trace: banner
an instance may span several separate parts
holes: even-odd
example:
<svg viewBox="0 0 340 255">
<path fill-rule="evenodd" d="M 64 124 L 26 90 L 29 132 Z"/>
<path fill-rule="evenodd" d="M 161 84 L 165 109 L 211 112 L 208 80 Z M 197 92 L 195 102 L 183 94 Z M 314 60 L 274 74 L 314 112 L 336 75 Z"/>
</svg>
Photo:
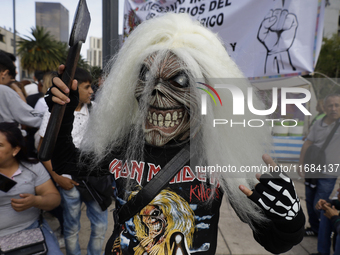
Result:
<svg viewBox="0 0 340 255">
<path fill-rule="evenodd" d="M 253 79 L 260 77 L 280 77 L 303 74 L 313 72 L 320 51 L 322 40 L 323 18 L 325 4 L 323 0 L 205 0 L 126 0 L 124 10 L 123 41 L 128 37 L 135 27 L 144 21 L 169 12 L 182 13 L 187 13 L 203 25 L 219 35 L 222 39 L 229 54 L 246 76 Z"/>
</svg>

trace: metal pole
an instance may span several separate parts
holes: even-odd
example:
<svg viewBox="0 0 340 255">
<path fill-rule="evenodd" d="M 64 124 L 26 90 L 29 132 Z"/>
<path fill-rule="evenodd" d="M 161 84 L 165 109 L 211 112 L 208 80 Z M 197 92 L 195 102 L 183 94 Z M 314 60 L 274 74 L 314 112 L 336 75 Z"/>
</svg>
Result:
<svg viewBox="0 0 340 255">
<path fill-rule="evenodd" d="M 14 50 L 13 48 L 13 53 L 16 57 L 16 30 L 15 15 L 15 0 L 13 0 L 13 25 L 14 29 L 13 36 L 13 40 L 14 40 L 13 44 Z"/>
<path fill-rule="evenodd" d="M 102 19 L 102 27 L 103 31 L 102 32 L 103 36 L 102 45 L 102 54 L 103 66 L 104 68 L 109 59 L 117 53 L 119 49 L 118 23 L 119 17 L 118 13 L 119 11 L 119 5 L 118 0 L 102 0 L 102 14 L 103 12 Z"/>
</svg>

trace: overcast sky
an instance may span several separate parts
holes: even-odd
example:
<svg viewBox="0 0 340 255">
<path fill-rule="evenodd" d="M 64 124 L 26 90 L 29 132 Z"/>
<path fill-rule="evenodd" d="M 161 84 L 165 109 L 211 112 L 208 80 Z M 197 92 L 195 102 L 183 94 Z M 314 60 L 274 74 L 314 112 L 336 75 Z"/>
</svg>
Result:
<svg viewBox="0 0 340 255">
<path fill-rule="evenodd" d="M 15 0 L 16 14 L 16 30 L 19 34 L 21 36 L 27 35 L 30 36 L 31 27 L 35 27 L 35 2 L 54 2 L 61 3 L 69 12 L 69 34 L 71 31 L 72 25 L 75 12 L 78 4 L 78 0 L 38 0 L 40 1 L 32 0 Z M 88 38 L 83 46 L 81 51 L 81 55 L 86 59 L 86 51 L 89 47 L 89 36 L 102 37 L 102 0 L 86 0 L 91 17 L 91 22 L 88 34 Z M 13 32 L 13 0 L 0 0 L 1 4 L 0 11 L 0 27 L 5 27 L 9 30 L 10 27 Z M 119 0 L 119 5 L 120 11 L 119 10 L 120 21 L 123 17 L 123 8 L 124 0 Z M 119 28 L 120 34 L 123 28 Z"/>
</svg>

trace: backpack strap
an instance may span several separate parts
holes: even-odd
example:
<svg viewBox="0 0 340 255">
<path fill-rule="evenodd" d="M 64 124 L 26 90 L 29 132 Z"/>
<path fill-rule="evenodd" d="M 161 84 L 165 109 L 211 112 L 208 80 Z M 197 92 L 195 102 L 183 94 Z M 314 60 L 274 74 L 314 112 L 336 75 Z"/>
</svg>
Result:
<svg viewBox="0 0 340 255">
<path fill-rule="evenodd" d="M 121 224 L 128 220 L 138 213 L 156 197 L 159 192 L 163 189 L 166 184 L 170 182 L 173 178 L 191 158 L 190 151 L 190 144 L 187 144 L 184 148 L 173 157 L 158 173 L 152 178 L 150 182 L 146 185 L 133 197 L 119 209 L 117 213 L 119 222 Z"/>
<path fill-rule="evenodd" d="M 332 138 L 340 124 L 340 119 L 338 119 L 335 124 L 335 125 L 331 131 L 329 135 L 328 135 L 326 140 L 322 146 L 322 148 L 321 148 L 324 152 L 325 150 Z"/>
</svg>

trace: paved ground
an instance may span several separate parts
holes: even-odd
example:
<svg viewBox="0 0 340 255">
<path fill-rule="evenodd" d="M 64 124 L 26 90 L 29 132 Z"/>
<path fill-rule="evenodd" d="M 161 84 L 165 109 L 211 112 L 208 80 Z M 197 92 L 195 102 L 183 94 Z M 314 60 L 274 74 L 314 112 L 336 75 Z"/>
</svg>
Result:
<svg viewBox="0 0 340 255">
<path fill-rule="evenodd" d="M 223 202 L 221 209 L 221 213 L 219 226 L 218 245 L 216 254 L 221 255 L 255 255 L 259 254 L 263 255 L 267 254 L 271 254 L 259 245 L 253 238 L 252 233 L 248 225 L 241 222 L 238 218 L 233 210 L 227 202 Z M 311 253 L 317 252 L 317 238 L 311 237 L 306 237 L 300 244 L 294 247 L 289 251 L 283 254 L 290 255 L 307 255 Z M 80 242 L 82 254 L 86 254 L 86 248 L 90 233 L 90 224 L 86 216 L 86 209 L 84 204 L 82 211 L 81 221 Z M 294 180 L 297 192 L 302 202 L 302 207 L 306 215 L 305 193 L 303 181 L 298 178 L 297 174 L 289 174 Z M 112 214 L 110 211 L 109 216 L 109 223 L 105 243 L 112 232 L 113 224 Z M 52 229 L 56 229 L 58 226 L 58 221 L 50 217 L 49 219 Z M 109 210 L 113 210 L 114 206 L 112 205 Z M 66 254 L 64 249 L 62 249 L 65 255 Z M 337 189 L 338 185 L 337 183 L 335 190 Z"/>
</svg>

